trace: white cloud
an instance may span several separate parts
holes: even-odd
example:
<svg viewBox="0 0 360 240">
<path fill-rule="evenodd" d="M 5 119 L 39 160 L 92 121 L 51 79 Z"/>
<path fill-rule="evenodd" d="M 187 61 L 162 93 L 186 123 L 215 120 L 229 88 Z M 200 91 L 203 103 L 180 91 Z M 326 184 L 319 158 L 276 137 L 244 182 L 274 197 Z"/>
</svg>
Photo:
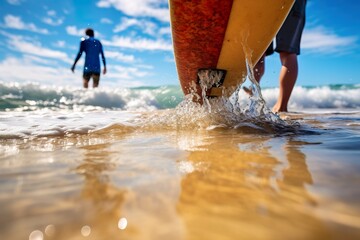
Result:
<svg viewBox="0 0 360 240">
<path fill-rule="evenodd" d="M 23 57 L 24 61 L 28 62 L 32 62 L 43 65 L 50 66 L 54 66 L 58 65 L 58 62 L 56 60 L 40 57 L 39 56 L 27 55 L 25 54 Z"/>
<path fill-rule="evenodd" d="M 302 37 L 301 46 L 302 49 L 317 53 L 333 53 L 337 52 L 340 53 L 354 47 L 357 41 L 357 37 L 351 36 L 340 36 L 325 28 L 320 26 L 315 28 L 309 29 L 305 29 Z"/>
<path fill-rule="evenodd" d="M 137 64 L 136 66 L 137 68 L 141 68 L 151 70 L 155 69 L 153 68 L 155 67 L 151 65 L 141 64 Z"/>
<path fill-rule="evenodd" d="M 79 29 L 75 26 L 68 26 L 66 27 L 66 31 L 69 35 L 78 36 L 84 36 L 85 34 L 85 29 Z"/>
<path fill-rule="evenodd" d="M 124 17 L 123 19 L 122 17 L 121 23 L 115 26 L 114 30 L 113 31 L 117 33 L 118 32 L 119 32 L 123 31 L 132 26 L 139 26 L 141 25 L 139 20 L 138 20 L 134 18 L 128 18 Z"/>
<path fill-rule="evenodd" d="M 61 48 L 64 48 L 65 46 L 65 41 L 59 40 L 60 41 L 56 41 L 54 44 L 54 46 Z"/>
<path fill-rule="evenodd" d="M 46 17 L 42 19 L 44 23 L 45 23 L 52 26 L 58 26 L 62 24 L 63 23 L 63 19 L 62 18 L 58 18 L 54 20 L 54 19 L 47 17 Z"/>
<path fill-rule="evenodd" d="M 149 21 L 134 19 L 136 18 L 127 18 L 125 17 L 121 19 L 121 23 L 115 26 L 114 30 L 113 31 L 117 33 L 125 30 L 129 28 L 129 27 L 136 26 L 140 28 L 142 32 L 153 36 L 157 35 L 156 33 L 157 27 L 155 23 Z"/>
<path fill-rule="evenodd" d="M 11 82 L 26 83 L 30 82 L 34 83 L 38 83 L 45 86 L 69 86 L 82 87 L 82 71 L 76 71 L 74 75 L 69 68 L 57 65 L 56 67 L 52 66 L 47 66 L 48 61 L 44 60 L 44 59 L 32 56 L 24 56 L 24 58 L 8 57 L 0 62 L 0 82 Z M 150 74 L 137 68 L 131 67 L 129 68 L 109 65 L 108 68 L 108 73 L 101 76 L 101 86 L 109 86 L 116 87 L 120 86 L 131 87 L 136 87 L 144 85 L 138 78 L 142 76 L 146 76 Z"/>
<path fill-rule="evenodd" d="M 23 0 L 7 0 L 8 3 L 12 5 L 20 5 L 22 1 Z"/>
<path fill-rule="evenodd" d="M 106 58 L 109 58 L 121 61 L 126 62 L 128 63 L 133 62 L 135 61 L 135 57 L 132 55 L 126 55 L 120 52 L 109 51 L 105 51 L 105 54 Z"/>
<path fill-rule="evenodd" d="M 142 38 L 138 39 L 132 39 L 128 37 L 120 37 L 116 36 L 112 38 L 112 41 L 103 41 L 104 45 L 134 49 L 139 50 L 157 50 L 172 51 L 172 46 L 171 42 L 168 42 L 162 39 L 153 40 L 149 39 Z"/>
<path fill-rule="evenodd" d="M 58 26 L 62 24 L 63 22 L 63 18 L 57 16 L 57 15 L 56 11 L 52 10 L 49 10 L 47 13 L 48 17 L 44 17 L 42 20 L 43 22 L 52 26 Z"/>
<path fill-rule="evenodd" d="M 112 24 L 113 22 L 113 21 L 107 18 L 101 18 L 100 22 L 106 24 Z"/>
<path fill-rule="evenodd" d="M 52 10 L 50 10 L 47 12 L 48 16 L 56 16 L 56 11 Z"/>
<path fill-rule="evenodd" d="M 31 39 L 25 39 L 21 36 L 13 35 L 8 34 L 7 37 L 8 37 L 7 42 L 8 46 L 11 50 L 19 52 L 23 54 L 28 54 L 36 56 L 49 58 L 54 59 L 58 59 L 63 61 L 67 63 L 72 63 L 72 61 L 67 55 L 67 54 L 61 51 L 58 51 L 43 47 L 40 43 L 36 42 L 32 42 Z"/>
<path fill-rule="evenodd" d="M 164 35 L 171 35 L 171 28 L 169 27 L 162 27 L 164 28 L 160 28 L 159 33 L 159 34 Z"/>
<path fill-rule="evenodd" d="M 32 23 L 24 23 L 20 17 L 9 14 L 4 17 L 4 25 L 2 25 L 6 28 L 9 28 L 21 30 L 26 30 L 43 34 L 47 34 L 49 33 L 47 29 L 42 29 L 37 27 Z"/>
<path fill-rule="evenodd" d="M 113 7 L 118 10 L 122 11 L 124 13 L 129 16 L 138 17 L 153 17 L 157 19 L 165 22 L 169 22 L 170 17 L 169 16 L 169 11 L 167 5 L 168 0 L 100 0 L 97 4 L 98 7 L 106 8 Z"/>
<path fill-rule="evenodd" d="M 141 78 L 147 76 L 151 75 L 150 74 L 149 72 L 142 70 L 136 67 L 127 67 L 116 65 L 114 65 L 108 68 L 110 69 L 108 76 L 109 77 L 115 79 L 124 80 L 128 80 L 132 79 L 136 80 L 137 78 Z"/>
<path fill-rule="evenodd" d="M 58 85 L 62 86 L 67 84 L 68 85 L 74 85 L 74 78 L 76 78 L 71 72 L 69 68 L 48 66 L 39 65 L 39 63 L 45 63 L 45 61 L 40 59 L 26 57 L 20 59 L 12 57 L 9 57 L 0 62 L 0 72 L 3 74 L 0 74 L 0 81 L 9 82 L 17 82 L 21 83 L 28 82 L 36 82 L 41 83 L 47 85 Z M 81 84 L 79 79 L 79 85 Z"/>
</svg>

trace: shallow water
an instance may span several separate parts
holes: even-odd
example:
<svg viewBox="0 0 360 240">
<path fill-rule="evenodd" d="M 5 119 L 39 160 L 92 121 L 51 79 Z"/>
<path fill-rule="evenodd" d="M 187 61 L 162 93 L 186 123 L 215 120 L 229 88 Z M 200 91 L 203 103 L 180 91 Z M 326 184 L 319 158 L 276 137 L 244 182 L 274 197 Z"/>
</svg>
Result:
<svg viewBox="0 0 360 240">
<path fill-rule="evenodd" d="M 189 118 L 180 118 L 174 110 L 157 111 L 148 112 L 100 112 L 78 113 L 45 112 L 40 116 L 25 112 L 10 116 L 6 112 L 1 115 L 2 130 L 0 156 L 0 234 L 2 239 L 166 239 L 360 239 L 360 160 L 360 112 L 355 111 L 303 112 L 282 115 L 283 120 L 297 123 L 285 131 L 265 125 L 243 123 L 231 126 L 196 122 L 184 124 Z M 18 126 L 17 130 L 6 130 L 8 126 Z M 86 121 L 85 127 L 79 124 Z"/>
</svg>

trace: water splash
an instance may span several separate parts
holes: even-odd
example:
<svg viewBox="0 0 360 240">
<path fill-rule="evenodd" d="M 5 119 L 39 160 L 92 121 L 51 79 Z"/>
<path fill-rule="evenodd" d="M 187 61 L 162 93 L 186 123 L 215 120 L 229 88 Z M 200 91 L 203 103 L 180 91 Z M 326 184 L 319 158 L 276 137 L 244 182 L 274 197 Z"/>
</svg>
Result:
<svg viewBox="0 0 360 240">
<path fill-rule="evenodd" d="M 258 83 L 255 79 L 253 69 L 253 64 L 247 60 L 246 62 L 247 70 L 247 75 L 239 85 L 233 94 L 228 98 L 223 96 L 212 98 L 214 97 L 208 97 L 208 91 L 218 83 L 223 76 L 223 72 L 205 69 L 204 71 L 199 71 L 199 84 L 201 88 L 201 96 L 196 96 L 197 98 L 202 97 L 201 102 L 204 104 L 197 104 L 193 102 L 194 97 L 191 93 L 186 97 L 182 103 L 177 106 L 175 116 L 184 121 L 185 119 L 191 117 L 184 122 L 190 123 L 195 121 L 200 126 L 206 126 L 212 128 L 211 126 L 223 126 L 235 128 L 245 124 L 242 123 L 252 123 L 256 125 L 279 125 L 284 126 L 288 124 L 280 118 L 277 114 L 272 113 L 270 109 L 266 105 L 266 103 L 261 93 L 261 89 Z M 252 83 L 252 94 L 248 96 L 248 100 L 245 105 L 244 103 L 239 97 L 244 93 L 240 91 L 243 81 L 244 83 L 247 77 Z M 251 59 L 248 55 L 246 59 Z M 182 126 L 184 124 L 180 121 Z"/>
<path fill-rule="evenodd" d="M 291 131 L 298 125 L 291 122 L 282 120 L 279 116 L 271 112 L 267 106 L 265 101 L 262 97 L 260 87 L 256 88 L 253 95 L 249 96 L 247 104 L 240 100 L 240 94 L 245 94 L 241 91 L 241 85 L 239 85 L 235 92 L 228 98 L 223 96 L 219 97 L 207 97 L 206 94 L 210 85 L 208 84 L 202 84 L 202 104 L 198 102 L 193 102 L 195 93 L 186 95 L 183 101 L 174 109 L 165 110 L 157 113 L 155 118 L 152 114 L 151 118 L 144 117 L 141 125 L 143 128 L 150 129 L 157 131 L 161 129 L 166 129 L 187 130 L 191 129 L 196 130 L 213 130 L 218 128 L 233 129 L 249 131 L 256 133 L 275 133 L 280 130 Z"/>
</svg>

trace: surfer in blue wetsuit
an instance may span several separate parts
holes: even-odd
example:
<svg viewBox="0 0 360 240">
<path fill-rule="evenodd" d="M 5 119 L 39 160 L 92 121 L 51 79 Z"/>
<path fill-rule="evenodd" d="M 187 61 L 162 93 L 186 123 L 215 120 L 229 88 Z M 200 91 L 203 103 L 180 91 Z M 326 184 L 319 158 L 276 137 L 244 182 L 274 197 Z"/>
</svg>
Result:
<svg viewBox="0 0 360 240">
<path fill-rule="evenodd" d="M 287 106 L 298 75 L 298 64 L 297 57 L 300 53 L 300 43 L 302 34 L 305 24 L 305 16 L 306 0 L 296 0 L 287 18 L 276 36 L 276 44 L 275 51 L 279 53 L 282 66 L 281 69 L 279 79 L 280 86 L 279 87 L 279 96 L 272 110 L 274 112 L 288 112 Z M 254 68 L 254 73 L 256 81 L 260 82 L 260 80 L 264 73 L 265 69 L 265 56 L 271 55 L 274 51 L 272 42 L 264 55 L 259 61 Z M 244 87 L 245 91 L 250 94 L 252 93 L 251 89 Z"/>
<path fill-rule="evenodd" d="M 83 52 L 85 52 L 85 61 L 83 73 L 83 87 L 88 89 L 88 84 L 91 77 L 93 80 L 93 86 L 94 88 L 98 87 L 100 78 L 100 73 L 101 71 L 99 55 L 101 55 L 103 64 L 104 65 L 103 72 L 104 76 L 107 72 L 106 67 L 106 62 L 101 42 L 97 39 L 94 38 L 94 33 L 93 29 L 88 28 L 84 33 L 89 37 L 81 41 L 79 51 L 71 68 L 72 72 L 74 72 L 75 66 L 77 62 L 81 57 Z"/>
</svg>

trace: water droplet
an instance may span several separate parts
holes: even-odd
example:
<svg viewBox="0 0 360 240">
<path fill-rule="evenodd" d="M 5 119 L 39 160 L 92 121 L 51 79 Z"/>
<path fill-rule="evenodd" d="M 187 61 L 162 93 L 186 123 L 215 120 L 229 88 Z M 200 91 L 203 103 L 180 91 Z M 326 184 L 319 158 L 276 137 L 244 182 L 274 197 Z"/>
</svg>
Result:
<svg viewBox="0 0 360 240">
<path fill-rule="evenodd" d="M 90 226 L 85 225 L 85 227 L 84 225 L 81 229 L 81 234 L 85 237 L 89 236 L 91 234 L 91 230 Z"/>
<path fill-rule="evenodd" d="M 55 233 L 55 226 L 51 224 L 47 226 L 46 225 L 45 231 L 44 231 L 47 236 L 53 236 Z"/>
<path fill-rule="evenodd" d="M 124 230 L 127 226 L 127 219 L 125 218 L 120 218 L 118 224 L 118 228 L 122 230 Z"/>
<path fill-rule="evenodd" d="M 29 236 L 29 240 L 43 240 L 43 233 L 39 230 L 34 230 Z"/>
</svg>

